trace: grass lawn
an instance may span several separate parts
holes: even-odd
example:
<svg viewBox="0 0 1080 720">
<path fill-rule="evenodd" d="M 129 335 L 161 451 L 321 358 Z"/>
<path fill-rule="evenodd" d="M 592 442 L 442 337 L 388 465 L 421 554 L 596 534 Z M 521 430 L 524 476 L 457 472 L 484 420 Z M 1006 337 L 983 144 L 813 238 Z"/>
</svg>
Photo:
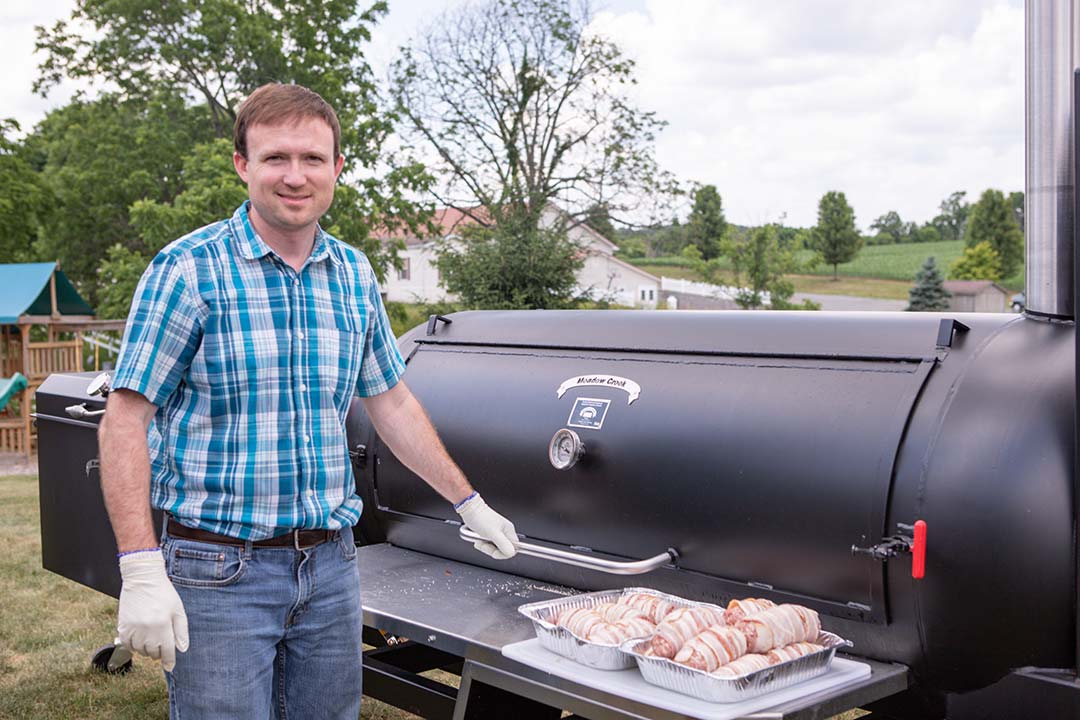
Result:
<svg viewBox="0 0 1080 720">
<path fill-rule="evenodd" d="M 4 476 L 0 478 L 0 544 L 0 629 L 0 720 L 69 720 L 106 718 L 113 720 L 168 718 L 168 699 L 164 679 L 158 662 L 137 656 L 132 672 L 122 676 L 110 676 L 91 670 L 89 662 L 95 650 L 114 639 L 117 603 L 111 598 L 41 568 L 38 492 L 36 476 Z M 360 717 L 365 720 L 406 720 L 415 716 L 366 698 Z"/>
<path fill-rule="evenodd" d="M 106 718 L 113 720 L 168 718 L 168 699 L 164 680 L 158 662 L 137 656 L 132 672 L 121 676 L 109 676 L 90 669 L 89 661 L 94 651 L 112 640 L 115 630 L 116 600 L 44 570 L 41 565 L 37 477 L 0 475 L 0 548 L 0 634 L 0 720 L 72 720 Z M 365 697 L 360 720 L 407 720 L 416 716 Z M 832 720 L 852 720 L 864 713 L 855 709 Z M 445 683 L 450 677 L 443 673 L 438 678 Z"/>
<path fill-rule="evenodd" d="M 934 243 L 913 243 L 864 247 L 853 262 L 839 265 L 837 269 L 838 280 L 832 281 L 833 270 L 831 266 L 820 265 L 789 277 L 795 284 L 796 292 L 850 295 L 890 299 L 907 299 L 916 274 L 928 257 L 934 257 L 941 273 L 947 276 L 948 269 L 963 253 L 964 241 L 942 241 Z M 680 257 L 652 259 L 644 258 L 633 260 L 635 265 L 655 275 L 700 281 L 700 276 Z M 999 283 L 1013 293 L 1024 289 L 1025 274 L 1022 266 L 1017 273 Z M 810 260 L 812 253 L 804 250 L 799 253 L 799 260 L 804 263 Z M 728 272 L 726 281 L 731 282 L 734 276 Z"/>
</svg>

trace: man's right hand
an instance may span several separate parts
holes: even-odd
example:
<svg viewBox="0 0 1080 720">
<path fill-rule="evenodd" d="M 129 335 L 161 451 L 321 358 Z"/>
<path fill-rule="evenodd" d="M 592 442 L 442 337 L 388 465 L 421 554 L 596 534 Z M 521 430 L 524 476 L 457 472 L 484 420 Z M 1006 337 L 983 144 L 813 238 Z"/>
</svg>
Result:
<svg viewBox="0 0 1080 720">
<path fill-rule="evenodd" d="M 166 573 L 164 559 L 160 549 L 123 555 L 119 560 L 122 582 L 119 605 L 118 634 L 120 641 L 132 651 L 160 660 L 165 671 L 171 671 L 175 665 L 175 654 L 188 649 L 188 631 L 186 614 L 181 600 Z"/>
</svg>

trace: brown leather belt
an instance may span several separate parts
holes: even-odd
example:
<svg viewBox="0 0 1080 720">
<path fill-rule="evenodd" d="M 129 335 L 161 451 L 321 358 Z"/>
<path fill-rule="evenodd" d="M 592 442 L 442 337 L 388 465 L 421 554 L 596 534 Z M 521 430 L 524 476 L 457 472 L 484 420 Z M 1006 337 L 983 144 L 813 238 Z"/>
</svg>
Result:
<svg viewBox="0 0 1080 720">
<path fill-rule="evenodd" d="M 298 550 L 312 547 L 336 539 L 338 531 L 330 530 L 298 529 L 263 540 L 252 541 L 252 547 L 293 547 Z M 190 528 L 182 525 L 170 516 L 167 525 L 167 535 L 201 542 L 239 546 L 246 545 L 244 540 L 200 529 Z"/>
</svg>

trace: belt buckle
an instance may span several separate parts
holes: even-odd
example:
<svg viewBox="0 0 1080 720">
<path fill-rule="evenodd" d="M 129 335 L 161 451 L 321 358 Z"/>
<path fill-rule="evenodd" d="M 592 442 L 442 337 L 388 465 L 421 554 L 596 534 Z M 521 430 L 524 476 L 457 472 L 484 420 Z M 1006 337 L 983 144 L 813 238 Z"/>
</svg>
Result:
<svg viewBox="0 0 1080 720">
<path fill-rule="evenodd" d="M 299 552 L 307 548 L 301 547 L 299 535 L 300 531 L 299 529 L 292 529 L 291 533 L 293 540 L 293 545 L 295 550 Z"/>
</svg>

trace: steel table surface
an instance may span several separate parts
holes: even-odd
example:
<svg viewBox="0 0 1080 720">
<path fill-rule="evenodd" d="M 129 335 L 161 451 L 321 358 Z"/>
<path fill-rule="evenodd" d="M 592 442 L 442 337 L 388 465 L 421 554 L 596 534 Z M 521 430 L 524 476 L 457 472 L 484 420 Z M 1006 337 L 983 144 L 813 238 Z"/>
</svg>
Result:
<svg viewBox="0 0 1080 720">
<path fill-rule="evenodd" d="M 503 646 L 533 637 L 532 623 L 516 610 L 521 604 L 552 599 L 580 592 L 573 589 L 424 554 L 383 543 L 357 548 L 365 624 L 465 658 L 462 678 L 486 683 L 591 718 L 650 718 L 656 720 L 675 720 L 679 715 L 560 678 L 501 656 Z M 855 658 L 870 665 L 872 673 L 866 680 L 834 691 L 810 696 L 748 717 L 773 720 L 805 720 L 824 717 L 898 693 L 908 687 L 908 669 L 900 665 Z"/>
</svg>

